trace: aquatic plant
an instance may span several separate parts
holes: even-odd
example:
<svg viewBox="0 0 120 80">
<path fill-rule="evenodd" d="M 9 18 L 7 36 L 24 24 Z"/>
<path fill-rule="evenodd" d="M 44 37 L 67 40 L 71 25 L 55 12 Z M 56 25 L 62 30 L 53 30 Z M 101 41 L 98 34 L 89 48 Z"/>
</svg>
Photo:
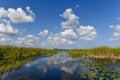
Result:
<svg viewBox="0 0 120 80">
<path fill-rule="evenodd" d="M 94 72 L 92 73 L 94 74 L 90 75 L 86 73 L 82 73 L 81 78 L 82 76 L 82 80 L 120 80 L 120 75 L 116 69 L 111 69 L 104 66 L 104 64 L 108 64 L 107 63 L 99 62 L 100 63 L 96 62 L 82 61 L 80 59 L 80 62 L 84 64 L 89 68 L 90 68 L 90 71 Z"/>
</svg>

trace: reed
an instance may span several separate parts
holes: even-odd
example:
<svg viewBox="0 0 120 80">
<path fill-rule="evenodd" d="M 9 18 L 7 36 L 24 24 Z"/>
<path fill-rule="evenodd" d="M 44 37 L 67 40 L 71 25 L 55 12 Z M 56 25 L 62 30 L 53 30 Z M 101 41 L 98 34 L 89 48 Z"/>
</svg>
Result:
<svg viewBox="0 0 120 80">
<path fill-rule="evenodd" d="M 52 49 L 48 49 L 36 48 L 30 48 L 22 47 L 8 46 L 0 46 L 0 60 L 3 59 L 14 58 L 25 57 L 29 57 L 43 55 L 50 55 L 55 53 L 59 50 Z"/>
<path fill-rule="evenodd" d="M 67 52 L 69 53 L 71 57 L 86 57 L 95 58 L 106 59 L 104 58 L 109 59 L 120 59 L 120 48 L 113 48 L 105 46 L 101 46 L 103 47 L 99 47 L 87 49 L 71 49 Z"/>
<path fill-rule="evenodd" d="M 22 47 L 8 46 L 0 46 L 0 74 L 2 74 L 6 72 L 10 71 L 14 69 L 17 69 L 24 64 L 25 64 L 26 61 L 32 57 L 37 56 L 49 56 L 54 54 L 58 52 L 60 50 L 54 49 L 49 49 L 35 48 L 30 48 Z"/>
</svg>

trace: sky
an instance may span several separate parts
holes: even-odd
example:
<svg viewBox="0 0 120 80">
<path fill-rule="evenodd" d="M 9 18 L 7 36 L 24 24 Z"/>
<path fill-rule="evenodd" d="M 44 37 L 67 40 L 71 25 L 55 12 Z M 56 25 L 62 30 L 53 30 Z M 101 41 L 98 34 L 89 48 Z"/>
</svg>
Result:
<svg viewBox="0 0 120 80">
<path fill-rule="evenodd" d="M 51 48 L 60 48 L 64 49 L 79 48 L 89 48 L 101 46 L 120 47 L 120 0 L 40 0 L 36 1 L 30 0 L 17 0 L 19 1 L 13 0 L 0 0 L 0 45 L 10 45 L 19 46 L 30 47 Z"/>
</svg>

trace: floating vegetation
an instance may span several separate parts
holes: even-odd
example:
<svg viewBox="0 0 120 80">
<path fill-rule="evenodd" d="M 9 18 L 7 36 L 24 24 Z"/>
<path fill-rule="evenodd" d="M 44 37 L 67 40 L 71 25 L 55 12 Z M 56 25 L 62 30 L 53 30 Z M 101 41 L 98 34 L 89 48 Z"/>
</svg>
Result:
<svg viewBox="0 0 120 80">
<path fill-rule="evenodd" d="M 112 69 L 114 68 L 111 69 L 104 66 L 104 65 L 108 63 L 106 62 L 101 62 L 97 63 L 99 62 L 94 62 L 84 61 L 80 60 L 80 62 L 87 66 L 91 72 L 94 72 L 92 73 L 94 74 L 90 75 L 86 73 L 82 73 L 81 77 L 82 79 L 83 80 L 120 80 L 120 75 L 118 71 L 116 70 L 118 69 Z"/>
<path fill-rule="evenodd" d="M 120 74 L 118 70 L 114 68 L 110 68 L 103 66 L 108 63 L 106 62 L 101 62 L 103 61 L 99 62 L 92 62 L 80 60 L 79 62 L 86 65 L 89 70 L 89 71 L 93 73 L 94 74 L 90 75 L 87 73 L 83 73 L 81 76 L 83 80 L 120 80 Z M 112 61 L 116 60 L 120 60 L 120 48 L 112 48 L 104 46 L 105 47 L 100 47 L 88 49 L 72 49 L 67 52 L 71 55 L 70 56 L 74 58 L 75 57 L 80 57 L 89 58 L 103 60 L 107 60 L 111 61 L 112 59 Z"/>
</svg>

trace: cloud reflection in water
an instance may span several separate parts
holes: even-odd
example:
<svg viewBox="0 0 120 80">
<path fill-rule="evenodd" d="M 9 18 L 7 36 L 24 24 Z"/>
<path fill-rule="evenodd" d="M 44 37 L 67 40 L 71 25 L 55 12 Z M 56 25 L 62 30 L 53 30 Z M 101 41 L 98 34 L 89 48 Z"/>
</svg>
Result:
<svg viewBox="0 0 120 80">
<path fill-rule="evenodd" d="M 68 54 L 66 53 L 68 52 L 59 52 L 59 53 L 49 57 L 45 57 L 39 58 L 36 60 L 32 62 L 29 62 L 24 65 L 20 68 L 21 69 L 14 72 L 9 72 L 3 80 L 14 80 L 14 78 L 15 77 L 16 77 L 15 79 L 20 80 L 21 80 L 21 78 L 25 77 L 25 80 L 33 80 L 31 79 L 38 80 L 40 79 L 45 80 L 49 80 L 47 79 L 51 80 L 55 78 L 55 80 L 66 80 L 63 78 L 68 78 L 73 77 L 75 79 L 78 77 L 73 74 L 78 74 L 75 72 L 79 72 L 80 64 L 75 60 L 77 59 L 74 59 L 70 58 Z M 6 74 L 2 75 L 5 76 L 5 75 Z"/>
</svg>

